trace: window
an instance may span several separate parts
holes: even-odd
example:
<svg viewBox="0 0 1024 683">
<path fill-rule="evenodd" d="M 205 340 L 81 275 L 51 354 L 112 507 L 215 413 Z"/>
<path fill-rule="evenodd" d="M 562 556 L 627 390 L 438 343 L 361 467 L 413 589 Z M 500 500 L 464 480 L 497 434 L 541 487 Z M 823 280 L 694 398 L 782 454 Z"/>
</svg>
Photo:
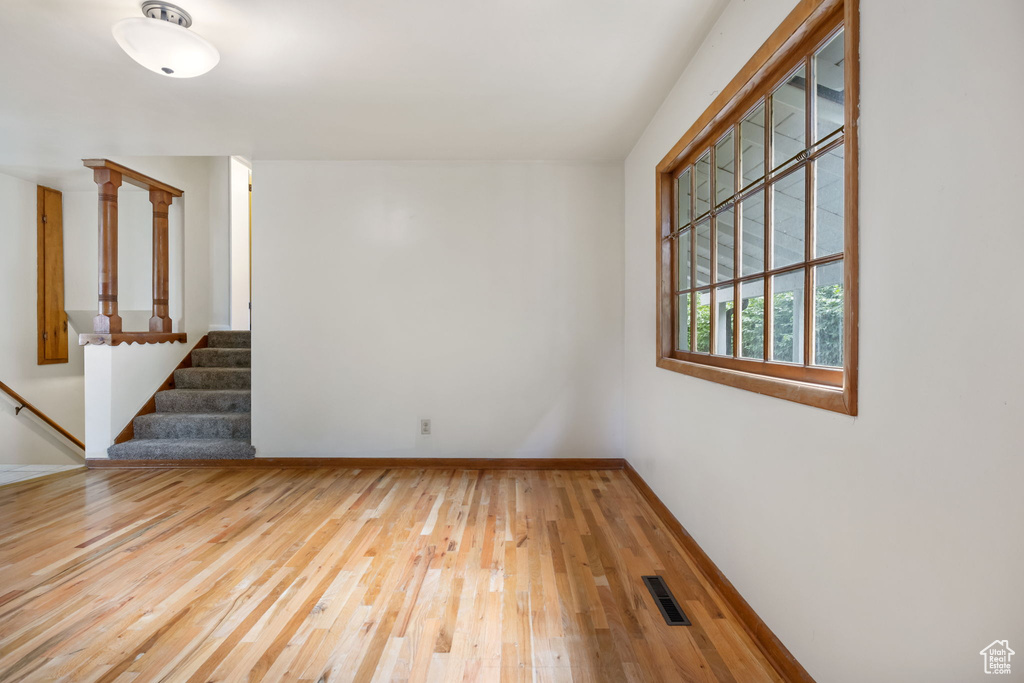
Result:
<svg viewBox="0 0 1024 683">
<path fill-rule="evenodd" d="M 857 9 L 855 0 L 801 3 L 658 166 L 659 317 L 658 366 L 678 372 L 851 415 L 856 414 L 857 226 Z"/>
</svg>

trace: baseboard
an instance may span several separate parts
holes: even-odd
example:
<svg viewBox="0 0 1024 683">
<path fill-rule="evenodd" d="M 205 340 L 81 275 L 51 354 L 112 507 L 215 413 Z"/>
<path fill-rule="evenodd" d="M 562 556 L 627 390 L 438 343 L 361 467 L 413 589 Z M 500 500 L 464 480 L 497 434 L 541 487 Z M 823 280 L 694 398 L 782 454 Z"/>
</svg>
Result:
<svg viewBox="0 0 1024 683">
<path fill-rule="evenodd" d="M 375 457 L 289 458 L 258 458 L 239 460 L 206 459 L 202 460 L 116 460 L 99 458 L 87 459 L 86 464 L 89 468 L 101 469 L 194 468 L 303 468 L 415 469 L 520 470 L 621 470 L 627 465 L 623 458 L 379 458 Z"/>
<path fill-rule="evenodd" d="M 691 557 L 703 575 L 722 597 L 752 640 L 783 680 L 799 683 L 815 683 L 813 679 L 719 569 L 633 467 L 626 461 L 623 470 L 670 532 Z"/>
</svg>

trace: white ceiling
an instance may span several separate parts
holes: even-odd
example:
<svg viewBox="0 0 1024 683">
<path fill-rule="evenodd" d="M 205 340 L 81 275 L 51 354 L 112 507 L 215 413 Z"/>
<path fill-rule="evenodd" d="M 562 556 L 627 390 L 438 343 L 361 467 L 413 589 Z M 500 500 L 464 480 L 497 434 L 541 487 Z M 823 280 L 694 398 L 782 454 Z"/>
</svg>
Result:
<svg viewBox="0 0 1024 683">
<path fill-rule="evenodd" d="M 123 17 L 142 16 L 137 0 L 4 0 L 0 17 L 0 165 L 62 164 L 88 156 L 147 155 L 241 155 L 257 159 L 469 159 L 622 160 L 722 10 L 727 0 L 249 0 L 177 0 L 194 18 L 193 30 L 214 43 L 221 52 L 221 64 L 199 79 L 166 79 L 134 63 L 115 43 L 109 27 Z"/>
</svg>

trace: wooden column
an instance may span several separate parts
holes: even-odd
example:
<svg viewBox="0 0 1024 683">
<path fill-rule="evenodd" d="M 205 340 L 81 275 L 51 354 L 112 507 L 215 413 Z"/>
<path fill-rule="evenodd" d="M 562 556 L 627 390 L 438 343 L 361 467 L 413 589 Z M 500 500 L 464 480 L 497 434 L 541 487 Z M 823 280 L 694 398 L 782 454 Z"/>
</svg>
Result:
<svg viewBox="0 0 1024 683">
<path fill-rule="evenodd" d="M 106 159 L 83 159 L 83 165 L 94 170 L 94 178 L 99 190 L 99 313 L 94 320 L 94 332 L 80 334 L 78 343 L 115 346 L 125 343 L 155 343 L 186 342 L 187 334 L 172 332 L 172 321 L 169 314 L 168 210 L 174 198 L 183 196 L 184 191 Z M 153 208 L 152 296 L 153 308 L 148 331 L 126 332 L 122 330 L 122 320 L 118 313 L 118 207 L 117 200 L 118 188 L 123 182 L 148 191 Z"/>
<path fill-rule="evenodd" d="M 94 179 L 98 186 L 99 204 L 98 300 L 98 314 L 94 319 L 94 334 L 113 334 L 122 332 L 122 320 L 118 313 L 117 293 L 118 289 L 118 189 L 122 181 L 122 176 L 120 172 L 106 168 L 94 168 Z"/>
<path fill-rule="evenodd" d="M 153 253 L 152 271 L 153 275 L 153 315 L 149 321 L 149 331 L 168 333 L 172 331 L 172 321 L 169 315 L 168 258 L 168 211 L 173 198 L 169 192 L 156 189 L 150 189 L 150 200 L 153 206 L 153 235 L 152 239 Z"/>
</svg>

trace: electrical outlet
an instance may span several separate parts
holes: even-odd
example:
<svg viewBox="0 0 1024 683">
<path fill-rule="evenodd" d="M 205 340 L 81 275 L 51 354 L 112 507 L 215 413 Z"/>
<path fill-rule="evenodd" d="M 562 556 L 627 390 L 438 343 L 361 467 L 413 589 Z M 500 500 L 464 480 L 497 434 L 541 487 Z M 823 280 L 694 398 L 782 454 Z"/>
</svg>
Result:
<svg viewBox="0 0 1024 683">
<path fill-rule="evenodd" d="M 420 419 L 420 435 L 428 436 L 431 435 L 431 419 Z"/>
</svg>

